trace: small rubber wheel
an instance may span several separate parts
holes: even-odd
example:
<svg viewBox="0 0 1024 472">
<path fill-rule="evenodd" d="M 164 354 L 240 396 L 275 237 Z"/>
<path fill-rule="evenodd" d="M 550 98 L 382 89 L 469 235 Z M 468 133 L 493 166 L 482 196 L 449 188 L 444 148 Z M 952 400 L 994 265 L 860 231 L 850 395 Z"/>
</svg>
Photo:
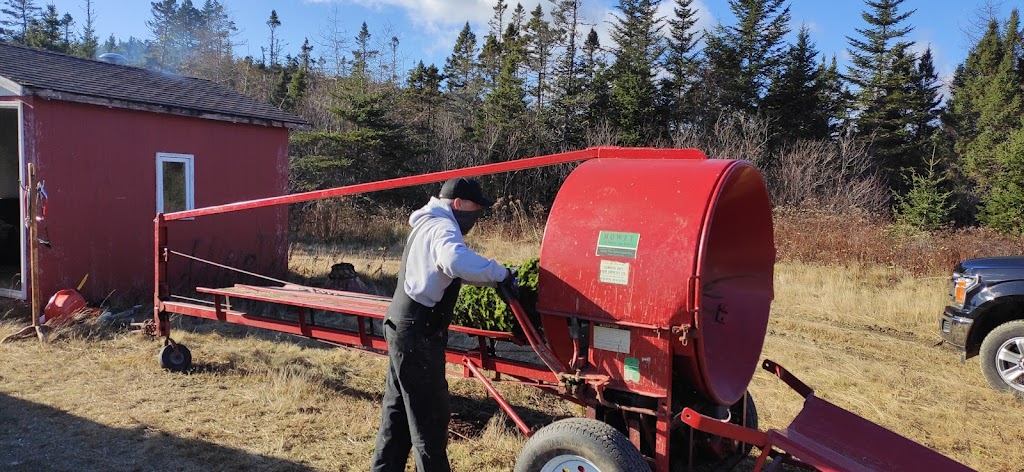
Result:
<svg viewBox="0 0 1024 472">
<path fill-rule="evenodd" d="M 192 362 L 192 357 L 188 348 L 182 344 L 177 345 L 177 351 L 176 353 L 173 345 L 166 345 L 160 350 L 158 358 L 161 367 L 168 370 L 176 372 L 184 371 L 190 367 Z"/>
<path fill-rule="evenodd" d="M 526 444 L 518 456 L 515 467 L 515 472 L 644 472 L 651 470 L 643 456 L 623 434 L 606 423 L 586 418 L 570 418 L 555 422 L 537 431 Z"/>
<path fill-rule="evenodd" d="M 1024 398 L 1024 319 L 1005 323 L 995 328 L 984 338 L 980 350 L 981 369 L 986 379 L 992 388 L 1001 391 L 1014 392 L 1019 398 Z"/>
</svg>

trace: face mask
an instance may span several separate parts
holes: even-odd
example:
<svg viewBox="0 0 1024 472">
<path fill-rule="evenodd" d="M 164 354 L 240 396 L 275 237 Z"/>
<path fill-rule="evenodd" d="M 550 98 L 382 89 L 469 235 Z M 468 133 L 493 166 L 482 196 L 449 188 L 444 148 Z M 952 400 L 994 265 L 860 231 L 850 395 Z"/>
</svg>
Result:
<svg viewBox="0 0 1024 472">
<path fill-rule="evenodd" d="M 463 235 L 468 234 L 482 214 L 482 210 L 466 211 L 452 209 L 453 214 Z"/>
</svg>

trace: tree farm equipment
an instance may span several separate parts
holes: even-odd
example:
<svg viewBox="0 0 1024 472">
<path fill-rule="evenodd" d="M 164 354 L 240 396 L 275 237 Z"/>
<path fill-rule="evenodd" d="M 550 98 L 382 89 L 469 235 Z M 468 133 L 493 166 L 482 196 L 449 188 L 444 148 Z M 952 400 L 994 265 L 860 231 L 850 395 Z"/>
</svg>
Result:
<svg viewBox="0 0 1024 472">
<path fill-rule="evenodd" d="M 463 376 L 476 378 L 529 440 L 518 457 L 516 471 L 674 471 L 730 468 L 742 461 L 755 446 L 761 451 L 754 469 L 773 470 L 783 464 L 822 471 L 915 470 L 970 470 L 955 461 L 815 396 L 812 390 L 771 360 L 761 364 L 804 397 L 804 408 L 788 428 L 763 432 L 757 428 L 756 407 L 747 389 L 760 360 L 773 293 L 774 241 L 770 203 L 762 176 L 749 162 L 708 158 L 697 149 L 597 148 L 158 215 L 155 221 L 156 287 L 152 333 L 165 338 L 160 365 L 171 370 L 186 370 L 192 361 L 188 348 L 171 340 L 169 314 L 174 313 L 278 331 L 337 345 L 387 352 L 379 327 L 391 298 L 281 283 L 274 286 L 237 285 L 221 288 L 196 287 L 195 292 L 212 297 L 210 305 L 170 294 L 166 264 L 172 256 L 192 257 L 167 247 L 168 232 L 174 221 L 221 213 L 440 182 L 453 177 L 486 175 L 582 161 L 563 182 L 550 211 L 541 247 L 537 305 L 543 336 L 516 300 L 509 301 L 523 335 L 452 325 L 450 330 L 476 339 L 474 348 L 448 347 L 446 360 L 463 366 Z M 559 420 L 534 432 L 492 385 L 500 380 L 530 385 L 586 407 L 586 417 Z M 267 303 L 294 311 L 298 321 L 281 320 L 232 308 L 230 299 Z M 497 342 L 529 345 L 540 362 L 503 357 L 492 348 Z M 318 309 L 355 320 L 353 330 L 316 322 Z"/>
</svg>

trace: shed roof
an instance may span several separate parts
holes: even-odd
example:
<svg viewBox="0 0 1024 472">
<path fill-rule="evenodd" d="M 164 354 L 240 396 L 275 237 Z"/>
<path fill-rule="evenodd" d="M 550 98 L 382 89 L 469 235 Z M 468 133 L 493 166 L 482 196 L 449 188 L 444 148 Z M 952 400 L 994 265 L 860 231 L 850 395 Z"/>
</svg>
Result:
<svg viewBox="0 0 1024 472">
<path fill-rule="evenodd" d="M 140 68 L 75 57 L 59 53 L 0 43 L 0 88 L 14 88 L 13 92 L 19 95 L 32 95 L 44 98 L 221 120 L 291 128 L 305 128 L 309 125 L 303 119 L 216 83 L 201 79 L 152 71 Z"/>
</svg>

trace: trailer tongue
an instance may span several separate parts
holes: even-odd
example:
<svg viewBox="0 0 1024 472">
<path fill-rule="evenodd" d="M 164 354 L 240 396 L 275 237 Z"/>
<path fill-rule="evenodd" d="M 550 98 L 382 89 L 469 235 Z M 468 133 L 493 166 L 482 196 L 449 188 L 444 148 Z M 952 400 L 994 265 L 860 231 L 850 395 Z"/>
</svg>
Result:
<svg viewBox="0 0 1024 472">
<path fill-rule="evenodd" d="M 515 300 L 510 302 L 523 335 L 453 326 L 449 329 L 475 341 L 468 347 L 448 347 L 447 361 L 464 365 L 464 375 L 478 379 L 525 435 L 531 436 L 517 460 L 516 471 L 675 471 L 737 464 L 755 446 L 760 450 L 755 469 L 773 469 L 785 463 L 821 470 L 970 470 L 954 461 L 815 396 L 812 390 L 770 360 L 762 364 L 804 397 L 804 408 L 788 428 L 763 432 L 757 429 L 756 407 L 747 390 L 760 359 L 773 292 L 774 242 L 770 204 L 761 174 L 747 162 L 709 159 L 693 149 L 645 149 L 604 147 L 168 214 L 156 217 L 156 288 L 152 332 L 166 338 L 161 364 L 176 371 L 188 368 L 192 353 L 170 338 L 170 312 L 294 334 L 330 343 L 384 352 L 386 345 L 379 327 L 390 298 L 279 283 L 272 286 L 197 287 L 193 290 L 210 298 L 208 304 L 172 296 L 167 281 L 169 259 L 190 256 L 167 247 L 168 235 L 175 220 L 444 181 L 453 177 L 487 175 L 583 160 L 559 190 L 548 219 L 541 250 L 537 308 L 543 329 L 543 336 Z M 507 380 L 529 384 L 586 407 L 586 417 L 561 420 L 534 432 L 492 385 Z M 239 309 L 238 299 L 290 309 L 288 318 L 263 316 Z M 532 361 L 499 356 L 493 345 L 503 343 L 529 345 L 537 357 Z"/>
</svg>

